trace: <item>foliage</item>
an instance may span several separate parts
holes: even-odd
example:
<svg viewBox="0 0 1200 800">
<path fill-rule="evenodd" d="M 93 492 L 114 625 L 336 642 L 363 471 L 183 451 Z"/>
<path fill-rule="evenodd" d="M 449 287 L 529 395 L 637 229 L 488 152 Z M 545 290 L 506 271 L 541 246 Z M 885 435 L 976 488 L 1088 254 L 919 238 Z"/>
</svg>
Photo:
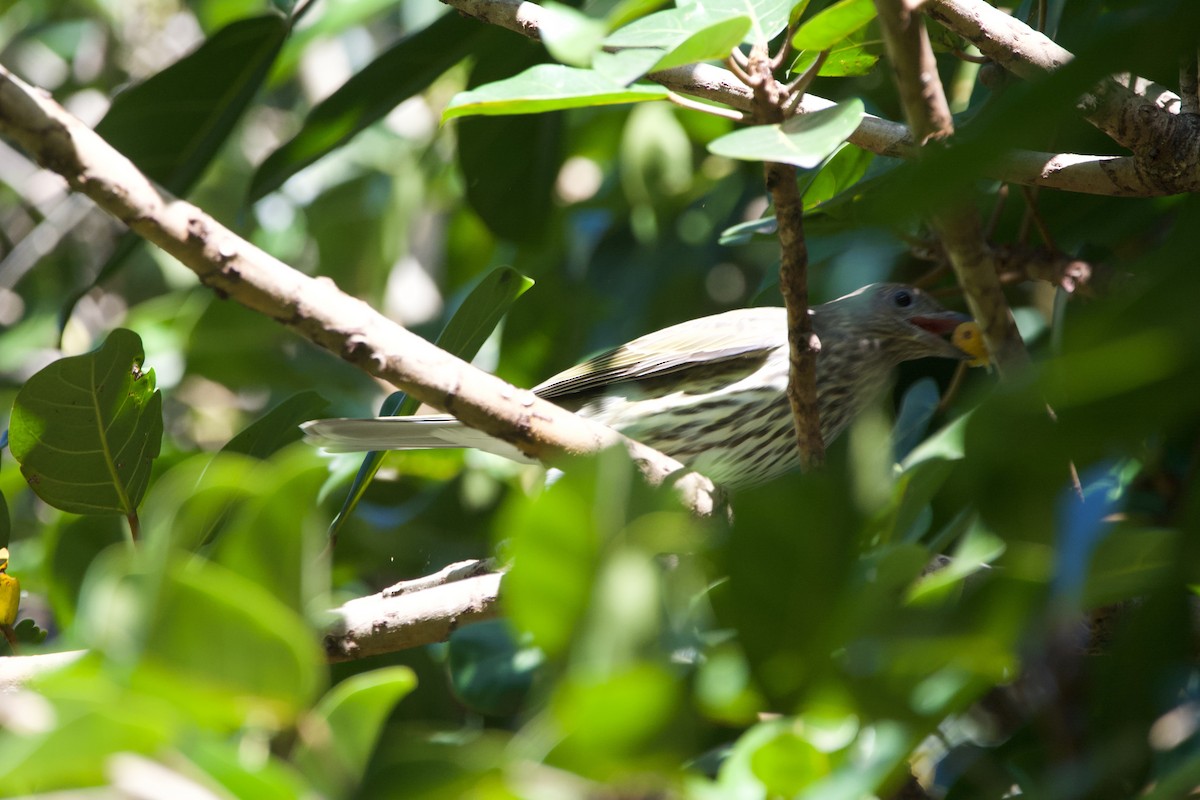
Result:
<svg viewBox="0 0 1200 800">
<path fill-rule="evenodd" d="M 993 209 L 992 241 L 1019 251 L 1039 228 L 1046 248 L 1092 264 L 1091 298 L 1026 281 L 1007 290 L 1034 358 L 1028 374 L 1002 384 L 976 369 L 942 409 L 952 366 L 907 364 L 891 397 L 832 447 L 825 469 L 738 494 L 731 519 L 694 520 L 666 490 L 649 490 L 619 452 L 572 464 L 550 485 L 486 456 L 448 452 L 328 459 L 297 441 L 296 423 L 311 416 L 412 412 L 350 366 L 207 290 L 171 261 L 74 201 L 14 151 L 0 152 L 0 395 L 13 461 L 0 463 L 0 541 L 23 591 L 14 638 L 21 653 L 86 648 L 88 654 L 0 706 L 0 795 L 169 780 L 222 797 L 532 796 L 891 797 L 915 774 L 936 797 L 1181 797 L 1199 783 L 1194 612 L 1200 523 L 1195 244 L 1200 207 L 1195 197 L 1134 199 L 1015 191 L 985 176 L 1008 147 L 1095 153 L 1109 146 L 1073 109 L 1078 91 L 1119 70 L 1173 84 L 1200 10 L 1172 0 L 1049 4 L 1051 29 L 1079 56 L 1064 76 L 986 87 L 952 35 L 938 40 L 961 135 L 916 168 L 843 143 L 865 112 L 898 120 L 899 108 L 870 1 L 546 4 L 545 46 L 419 1 L 361 0 L 323 4 L 227 0 L 109 3 L 15 0 L 0 15 L 0 61 L 93 123 L 146 172 L 285 261 L 335 282 L 448 348 L 526 387 L 593 351 L 673 322 L 741 305 L 776 303 L 777 250 L 757 159 L 794 154 L 804 195 L 813 297 L 827 299 L 876 279 L 914 280 L 929 272 L 921 216 L 947 197 Z M 458 629 L 447 643 L 350 664 L 327 665 L 319 645 L 331 606 L 466 557 L 504 560 L 503 619 Z M 832 49 L 812 90 L 837 102 L 835 110 L 758 130 L 661 102 L 667 91 L 641 76 L 791 33 L 797 73 Z M 116 444 L 136 442 L 146 460 L 89 460 Z M 74 399 L 94 413 L 69 426 L 45 421 Z"/>
</svg>

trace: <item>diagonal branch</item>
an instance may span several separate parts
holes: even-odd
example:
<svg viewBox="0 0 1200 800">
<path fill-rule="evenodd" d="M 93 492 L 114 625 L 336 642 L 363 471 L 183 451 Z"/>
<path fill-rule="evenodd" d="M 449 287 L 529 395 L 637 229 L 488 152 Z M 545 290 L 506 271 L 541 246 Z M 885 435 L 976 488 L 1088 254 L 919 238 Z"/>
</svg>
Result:
<svg viewBox="0 0 1200 800">
<path fill-rule="evenodd" d="M 1002 375 L 1023 366 L 1028 357 L 1002 292 L 994 258 L 984 240 L 978 212 L 970 202 L 958 202 L 952 207 L 942 208 L 931 220 L 965 294 L 971 312 L 981 326 L 985 340 Z M 944 138 L 953 133 L 953 121 L 924 22 L 903 0 L 875 0 L 887 50 L 909 126 L 921 143 Z"/>
<path fill-rule="evenodd" d="M 199 209 L 154 186 L 132 163 L 41 91 L 34 90 L 0 66 L 0 132 L 22 145 L 40 164 L 62 175 L 69 185 L 196 273 L 201 282 L 220 294 L 285 325 L 373 375 L 393 383 L 421 401 L 458 417 L 466 424 L 512 444 L 531 457 L 552 463 L 567 455 L 593 453 L 610 446 L 624 445 L 649 483 L 659 485 L 671 477 L 688 507 L 700 514 L 711 514 L 715 505 L 713 484 L 698 473 L 683 474 L 681 464 L 604 426 L 583 419 L 456 358 L 383 316 L 365 303 L 339 291 L 330 279 L 305 276 L 236 235 Z"/>
</svg>

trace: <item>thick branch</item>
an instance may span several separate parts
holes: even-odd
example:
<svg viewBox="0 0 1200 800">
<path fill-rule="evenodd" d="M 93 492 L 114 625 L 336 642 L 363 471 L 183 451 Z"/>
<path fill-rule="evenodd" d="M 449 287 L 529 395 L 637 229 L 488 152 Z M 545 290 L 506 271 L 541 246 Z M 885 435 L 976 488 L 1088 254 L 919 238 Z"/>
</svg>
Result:
<svg viewBox="0 0 1200 800">
<path fill-rule="evenodd" d="M 552 463 L 564 455 L 590 453 L 619 444 L 625 446 L 648 481 L 657 485 L 682 470 L 681 464 L 596 423 L 581 418 L 457 359 L 388 319 L 363 302 L 340 292 L 330 279 L 307 277 L 242 239 L 196 207 L 155 187 L 135 166 L 55 102 L 0 67 L 0 132 L 21 144 L 40 164 L 62 175 L 73 188 L 195 272 L 203 283 L 249 308 L 282 323 L 375 376 L 395 384 L 423 402 L 454 415 L 469 425 L 511 443 L 533 458 Z M 710 514 L 714 506 L 712 482 L 691 472 L 676 481 L 686 504 L 699 514 Z"/>
<path fill-rule="evenodd" d="M 986 343 L 1002 374 L 1023 365 L 1028 359 L 1011 313 L 1002 292 L 995 262 L 984 240 L 978 212 L 968 202 L 959 202 L 933 215 L 932 222 L 964 291 L 971 312 L 981 326 Z M 904 0 L 875 0 L 886 46 L 910 128 L 921 142 L 947 137 L 953 133 L 953 123 L 926 29 L 920 17 L 910 11 Z"/>
<path fill-rule="evenodd" d="M 414 591 L 397 592 L 390 590 L 349 601 L 333 612 L 337 618 L 329 627 L 324 640 L 324 647 L 329 660 L 334 662 L 358 659 L 446 640 L 461 625 L 497 617 L 501 573 L 488 573 Z"/>
</svg>

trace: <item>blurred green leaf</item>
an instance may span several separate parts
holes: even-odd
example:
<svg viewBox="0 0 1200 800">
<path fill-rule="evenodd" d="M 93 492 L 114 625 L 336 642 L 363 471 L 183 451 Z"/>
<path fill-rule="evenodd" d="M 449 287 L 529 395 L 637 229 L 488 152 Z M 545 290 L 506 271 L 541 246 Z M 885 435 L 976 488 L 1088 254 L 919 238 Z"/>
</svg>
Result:
<svg viewBox="0 0 1200 800">
<path fill-rule="evenodd" d="M 561 63 L 571 66 L 585 68 L 590 66 L 593 56 L 599 48 L 606 33 L 604 23 L 593 19 L 569 6 L 548 0 L 541 5 L 543 11 L 539 31 L 542 42 L 553 57 Z"/>
<path fill-rule="evenodd" d="M 447 13 L 426 28 L 404 38 L 379 56 L 311 110 L 299 132 L 267 157 L 256 171 L 248 190 L 248 199 L 253 202 L 279 187 L 287 178 L 345 143 L 365 128 L 383 117 L 402 101 L 424 90 L 436 78 L 476 49 L 483 38 L 496 35 L 489 27 L 456 13 Z"/>
<path fill-rule="evenodd" d="M 397 666 L 378 669 L 352 676 L 333 687 L 315 707 L 303 730 L 310 732 L 301 741 L 292 756 L 293 762 L 325 796 L 334 798 L 352 796 L 360 782 L 384 724 L 396 703 L 416 689 L 416 676 L 410 668 Z"/>
<path fill-rule="evenodd" d="M 877 14 L 873 0 L 841 0 L 824 9 L 802 24 L 793 37 L 793 46 L 799 50 L 827 50 L 873 20 Z"/>
<path fill-rule="evenodd" d="M 181 742 L 180 750 L 183 756 L 202 770 L 206 777 L 217 783 L 234 797 L 261 800 L 292 800 L 311 792 L 312 788 L 290 765 L 273 758 L 247 765 L 240 740 L 215 739 L 191 735 Z"/>
<path fill-rule="evenodd" d="M 155 390 L 154 371 L 142 372 L 144 354 L 139 336 L 129 330 L 113 330 L 99 349 L 84 355 L 60 359 L 32 376 L 17 395 L 10 423 L 10 449 L 35 493 L 49 504 L 66 511 L 83 514 L 130 514 L 135 511 L 146 489 L 153 460 L 158 456 L 163 430 L 161 394 Z"/>
<path fill-rule="evenodd" d="M 510 625 L 504 621 L 486 621 L 455 630 L 448 643 L 448 666 L 455 695 L 469 708 L 478 713 L 499 716 L 516 713 L 524 702 L 532 686 L 536 671 L 545 660 L 537 648 L 523 646 L 514 638 Z"/>
<path fill-rule="evenodd" d="M 324 561 L 319 554 L 322 548 L 321 530 L 311 502 L 327 475 L 325 464 L 305 449 L 284 452 L 267 463 L 259 465 L 247 473 L 252 489 L 244 501 L 234 507 L 217 540 L 214 561 L 247 579 L 262 590 L 269 592 L 282 604 L 301 615 L 322 612 L 328 599 L 327 573 Z M 220 468 L 218 455 L 205 474 Z M 190 508 L 198 511 L 198 504 Z M 235 464 L 234 473 L 240 471 Z"/>
<path fill-rule="evenodd" d="M 322 416 L 328 406 L 328 401 L 315 391 L 305 391 L 293 395 L 278 404 L 227 442 L 221 452 L 240 453 L 261 459 L 267 458 L 286 445 L 299 440 L 302 435 L 298 427 L 300 423 Z"/>
<path fill-rule="evenodd" d="M 631 755 L 646 747 L 649 741 L 667 727 L 680 699 L 680 684 L 676 677 L 661 665 L 646 663 L 625 668 L 599 680 L 581 675 L 569 677 L 560 684 L 552 703 L 552 711 L 567 737 L 567 745 L 582 758 L 592 757 L 598 759 L 623 754 Z"/>
<path fill-rule="evenodd" d="M 110 758 L 116 752 L 153 753 L 168 745 L 177 731 L 151 708 L 127 703 L 106 707 L 99 703 L 82 703 L 68 710 L 67 715 L 48 730 L 32 733 L 19 733 L 0 728 L 0 784 L 9 796 L 32 794 L 55 790 L 104 785 Z"/>
<path fill-rule="evenodd" d="M 814 168 L 834 152 L 858 126 L 864 114 L 862 102 L 857 99 L 850 99 L 830 108 L 794 117 L 781 125 L 760 125 L 741 129 L 710 142 L 707 149 L 714 154 L 743 160 L 780 162 L 806 169 Z"/>
<path fill-rule="evenodd" d="M 562 109 L 666 99 L 667 89 L 657 86 L 624 86 L 605 77 L 598 72 L 559 65 L 538 64 L 511 78 L 488 84 L 456 95 L 443 111 L 443 120 L 472 115 L 532 114 Z"/>
<path fill-rule="evenodd" d="M 750 764 L 754 774 L 772 796 L 793 796 L 829 771 L 828 758 L 807 741 L 790 731 L 782 731 L 755 749 L 750 758 Z"/>
<path fill-rule="evenodd" d="M 249 714 L 268 727 L 287 725 L 312 701 L 325 678 L 323 659 L 314 637 L 303 621 L 262 587 L 213 563 L 173 561 L 168 567 L 145 633 L 145 642 L 135 680 L 141 685 L 175 694 L 184 690 L 192 696 L 186 702 L 198 704 L 189 711 L 199 713 L 199 704 L 215 715 L 228 714 L 230 724 Z M 194 636 L 196 630 L 205 631 L 207 636 Z"/>
<path fill-rule="evenodd" d="M 558 482 L 554 491 L 544 493 L 536 503 L 526 499 L 512 500 L 499 530 L 512 532 L 514 538 L 508 545 L 514 565 L 503 580 L 502 593 L 505 610 L 517 631 L 529 635 L 531 642 L 553 659 L 565 652 L 586 609 L 595 577 L 596 561 L 600 546 L 597 533 L 589 522 L 588 503 L 567 477 Z"/>
</svg>

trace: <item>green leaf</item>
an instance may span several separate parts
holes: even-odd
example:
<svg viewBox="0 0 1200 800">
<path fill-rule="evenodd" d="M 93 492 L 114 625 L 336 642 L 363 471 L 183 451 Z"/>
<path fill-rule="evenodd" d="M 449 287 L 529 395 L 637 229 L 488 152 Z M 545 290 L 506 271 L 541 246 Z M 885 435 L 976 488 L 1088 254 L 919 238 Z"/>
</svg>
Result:
<svg viewBox="0 0 1200 800">
<path fill-rule="evenodd" d="M 751 18 L 744 16 L 739 16 L 714 22 L 694 32 L 660 58 L 650 70 L 657 71 L 709 60 L 720 60 L 728 57 L 730 53 L 745 37 L 751 26 Z"/>
<path fill-rule="evenodd" d="M 657 12 L 637 20 L 611 34 L 604 43 L 607 48 L 631 48 L 657 54 L 657 58 L 650 60 L 648 55 L 639 55 L 638 63 L 650 62 L 644 71 L 655 71 L 712 59 L 723 59 L 742 42 L 751 28 L 752 19 L 743 13 L 745 9 L 723 13 L 697 7 L 690 7 Z M 639 76 L 634 74 L 629 80 Z"/>
<path fill-rule="evenodd" d="M 789 730 L 783 730 L 754 750 L 750 756 L 750 768 L 772 796 L 794 796 L 802 789 L 828 773 L 830 767 L 829 758 L 809 742 Z"/>
<path fill-rule="evenodd" d="M 726 246 L 734 246 L 748 243 L 757 235 L 774 235 L 778 227 L 775 215 L 771 215 L 738 224 L 725 229 L 720 235 L 719 244 Z"/>
<path fill-rule="evenodd" d="M 793 37 L 793 46 L 799 50 L 827 50 L 867 24 L 876 17 L 876 10 L 873 0 L 840 0 L 817 14 L 802 25 Z"/>
<path fill-rule="evenodd" d="M 286 726 L 312 701 L 325 677 L 324 661 L 312 630 L 295 614 L 259 585 L 215 564 L 195 559 L 172 560 L 166 571 L 162 588 L 151 599 L 155 602 L 146 626 L 144 646 L 134 684 L 142 689 L 174 697 L 193 714 L 234 725 L 248 715 L 268 727 Z M 99 611 L 92 602 L 91 613 Z M 178 694 L 187 691 L 186 700 Z"/>
<path fill-rule="evenodd" d="M 488 274 L 471 290 L 451 317 L 436 342 L 440 348 L 451 354 L 468 361 L 472 360 L 499 322 L 519 297 L 533 285 L 534 281 L 510 267 L 500 267 Z M 330 536 L 335 539 L 361 499 L 383 460 L 384 452 L 369 452 L 365 457 L 340 511 L 330 526 Z M 381 411 L 382 415 L 408 415 L 415 411 L 419 403 L 402 392 L 395 392 L 386 400 Z"/>
<path fill-rule="evenodd" d="M 816 173 L 804 190 L 802 199 L 805 212 L 815 211 L 859 182 L 874 159 L 874 154 L 846 142 L 826 162 Z"/>
<path fill-rule="evenodd" d="M 146 489 L 153 460 L 158 456 L 163 430 L 161 394 L 156 391 L 153 370 L 142 372 L 144 354 L 140 338 L 130 330 L 115 329 L 98 350 L 84 355 L 60 359 L 32 376 L 17 395 L 10 423 L 10 448 L 29 484 L 41 499 L 61 510 L 82 514 L 130 514 L 135 511 Z"/>
<path fill-rule="evenodd" d="M 472 115 L 531 114 L 564 109 L 665 99 L 668 90 L 659 86 L 623 86 L 598 72 L 557 65 L 541 64 L 536 65 L 513 77 L 457 94 L 448 105 L 443 114 L 443 120 Z"/>
<path fill-rule="evenodd" d="M 869 45 L 861 43 L 849 44 L 832 48 L 827 59 L 817 73 L 822 77 L 846 77 L 867 75 L 880 58 L 880 54 L 871 50 L 878 48 L 879 42 Z M 809 68 L 815 61 L 820 50 L 805 50 L 795 60 L 789 69 L 794 74 L 800 74 Z"/>
<path fill-rule="evenodd" d="M 539 29 L 541 39 L 546 48 L 557 61 L 574 67 L 589 67 L 604 38 L 606 30 L 603 23 L 593 19 L 569 6 L 547 0 L 542 5 L 542 21 Z"/>
<path fill-rule="evenodd" d="M 860 124 L 864 113 L 862 101 L 853 97 L 833 107 L 795 117 L 782 124 L 754 126 L 735 131 L 711 142 L 707 148 L 714 154 L 743 160 L 780 162 L 807 169 L 815 167 L 833 153 Z"/>
<path fill-rule="evenodd" d="M 292 757 L 294 764 L 324 796 L 337 798 L 351 796 L 360 783 L 383 726 L 396 703 L 413 691 L 418 681 L 410 667 L 392 666 L 354 675 L 333 687 L 319 702 L 303 729 L 311 733 L 302 738 Z"/>
<path fill-rule="evenodd" d="M 545 662 L 541 651 L 534 647 L 522 647 L 515 638 L 510 625 L 503 621 L 488 621 L 470 625 L 453 632 L 448 643 L 448 664 L 451 682 L 456 696 L 470 709 L 479 713 L 496 716 L 509 715 L 518 711 L 532 686 L 535 672 Z"/>
<path fill-rule="evenodd" d="M 185 194 L 218 152 L 263 81 L 288 32 L 288 22 L 279 15 L 271 14 L 234 22 L 211 36 L 196 50 L 150 78 L 118 94 L 105 116 L 96 127 L 96 132 L 135 163 L 148 176 L 175 194 Z"/>
<path fill-rule="evenodd" d="M 245 454 L 260 459 L 265 459 L 286 445 L 299 440 L 302 435 L 298 427 L 300 423 L 321 416 L 329 402 L 315 391 L 302 391 L 284 400 L 228 441 L 220 452 Z"/>
<path fill-rule="evenodd" d="M 256 200 L 277 188 L 293 174 L 344 144 L 365 128 L 383 117 L 401 102 L 428 87 L 433 80 L 476 49 L 481 38 L 494 35 L 486 26 L 455 13 L 448 13 L 422 30 L 405 38 L 384 52 L 311 110 L 299 132 L 290 140 L 268 156 L 255 173 L 248 191 L 249 200 Z"/>
</svg>

